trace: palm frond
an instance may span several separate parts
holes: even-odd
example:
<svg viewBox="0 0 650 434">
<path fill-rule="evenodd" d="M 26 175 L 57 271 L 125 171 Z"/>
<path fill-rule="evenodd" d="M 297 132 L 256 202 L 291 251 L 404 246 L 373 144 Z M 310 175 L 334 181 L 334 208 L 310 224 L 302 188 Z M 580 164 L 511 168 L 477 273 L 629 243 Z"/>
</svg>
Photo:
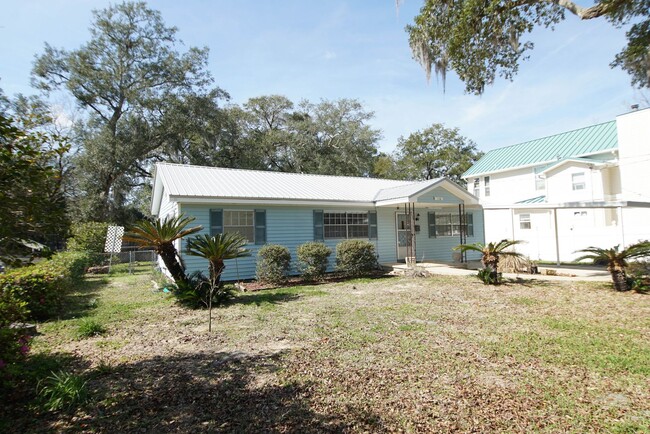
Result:
<svg viewBox="0 0 650 434">
<path fill-rule="evenodd" d="M 203 229 L 202 226 L 198 226 L 185 229 L 188 224 L 196 219 L 193 217 L 184 216 L 182 214 L 178 216 L 168 217 L 162 220 L 149 221 L 145 220 L 138 222 L 124 235 L 123 240 L 132 242 L 138 244 L 140 248 L 151 248 L 158 249 L 163 245 L 171 243 L 177 239 L 193 234 Z"/>
</svg>

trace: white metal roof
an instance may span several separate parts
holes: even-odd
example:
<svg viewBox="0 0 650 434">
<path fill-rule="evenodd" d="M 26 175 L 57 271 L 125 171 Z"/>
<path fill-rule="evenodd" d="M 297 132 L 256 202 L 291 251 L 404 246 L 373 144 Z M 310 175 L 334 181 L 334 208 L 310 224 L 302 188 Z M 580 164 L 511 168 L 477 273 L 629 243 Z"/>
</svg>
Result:
<svg viewBox="0 0 650 434">
<path fill-rule="evenodd" d="M 386 200 L 412 196 L 437 183 L 450 181 L 443 179 L 430 180 L 418 182 L 369 178 L 286 173 L 162 163 L 156 164 L 152 205 L 153 215 L 158 213 L 163 192 L 173 200 L 183 199 L 274 200 L 330 202 L 349 202 L 371 204 Z M 469 194 L 462 189 L 463 194 Z"/>
</svg>

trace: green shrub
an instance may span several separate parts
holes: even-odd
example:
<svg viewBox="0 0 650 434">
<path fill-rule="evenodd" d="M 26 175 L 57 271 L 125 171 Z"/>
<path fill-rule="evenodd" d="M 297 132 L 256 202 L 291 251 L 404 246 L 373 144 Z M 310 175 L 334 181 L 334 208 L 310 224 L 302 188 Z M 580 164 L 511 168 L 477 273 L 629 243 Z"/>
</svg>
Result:
<svg viewBox="0 0 650 434">
<path fill-rule="evenodd" d="M 46 410 L 51 411 L 67 410 L 85 402 L 88 396 L 87 392 L 86 383 L 82 377 L 66 372 L 60 372 L 58 373 L 53 373 L 42 381 L 39 384 L 37 389 L 41 404 Z"/>
<path fill-rule="evenodd" d="M 300 245 L 297 250 L 298 268 L 304 279 L 309 281 L 313 281 L 322 279 L 326 272 L 328 266 L 329 258 L 332 252 L 330 248 L 323 243 L 317 242 L 307 242 L 307 243 Z"/>
<path fill-rule="evenodd" d="M 273 244 L 267 244 L 258 251 L 256 271 L 257 279 L 261 281 L 277 285 L 282 284 L 286 282 L 290 266 L 291 258 L 289 250 L 284 246 Z"/>
<path fill-rule="evenodd" d="M 366 275 L 377 269 L 378 265 L 374 245 L 368 241 L 358 240 L 347 240 L 340 243 L 336 246 L 336 264 L 337 270 L 347 276 L 356 277 Z"/>
<path fill-rule="evenodd" d="M 26 303 L 15 298 L 13 294 L 9 291 L 4 291 L 0 289 L 0 390 L 10 387 L 11 383 L 12 372 L 18 363 L 23 360 L 29 349 L 29 338 L 25 336 L 18 330 L 9 327 L 12 323 L 23 321 L 27 315 Z"/>
<path fill-rule="evenodd" d="M 82 320 L 77 329 L 77 337 L 81 338 L 85 338 L 97 336 L 100 336 L 106 333 L 106 328 L 101 324 L 95 320 L 91 319 Z"/>
<path fill-rule="evenodd" d="M 83 277 L 87 268 L 91 265 L 91 256 L 88 252 L 76 251 L 66 251 L 57 253 L 51 257 L 51 261 L 55 264 L 64 268 L 66 273 L 67 278 L 75 282 L 80 281 Z"/>
<path fill-rule="evenodd" d="M 178 282 L 175 286 L 173 293 L 180 304 L 193 309 L 203 308 L 208 307 L 211 287 L 210 279 L 200 272 L 195 272 L 187 276 L 186 282 Z M 232 285 L 222 285 L 213 291 L 212 296 L 212 306 L 219 306 L 224 304 L 235 296 L 235 287 Z"/>
<path fill-rule="evenodd" d="M 479 269 L 477 275 L 482 282 L 487 285 L 498 285 L 501 281 L 502 274 L 492 267 L 488 266 Z"/>
<path fill-rule="evenodd" d="M 72 225 L 71 230 L 72 237 L 67 241 L 67 250 L 78 252 L 80 251 L 89 253 L 90 265 L 100 265 L 103 261 L 104 255 L 103 255 L 106 237 L 109 224 L 102 222 L 86 222 L 82 223 L 76 223 Z"/>
<path fill-rule="evenodd" d="M 58 312 L 61 306 L 64 288 L 61 287 L 66 280 L 62 269 L 56 266 L 47 266 L 39 264 L 12 270 L 0 276 L 0 291 L 7 292 L 11 294 L 16 299 L 26 303 L 26 306 L 29 312 L 29 318 L 42 320 L 50 317 Z"/>
<path fill-rule="evenodd" d="M 83 272 L 88 261 L 86 253 L 73 253 L 66 252 L 53 255 L 51 259 L 42 261 L 36 264 L 20 268 L 13 269 L 0 275 L 0 292 L 7 293 L 20 302 L 24 302 L 29 313 L 29 318 L 41 320 L 49 318 L 56 314 L 60 311 L 63 298 L 68 291 L 83 278 Z"/>
</svg>

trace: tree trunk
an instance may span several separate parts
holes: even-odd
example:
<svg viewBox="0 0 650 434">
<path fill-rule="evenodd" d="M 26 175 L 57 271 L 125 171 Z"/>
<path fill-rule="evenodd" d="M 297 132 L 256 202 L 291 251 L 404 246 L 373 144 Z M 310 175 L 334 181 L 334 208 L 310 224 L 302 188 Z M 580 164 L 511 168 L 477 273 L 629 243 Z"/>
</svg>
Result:
<svg viewBox="0 0 650 434">
<path fill-rule="evenodd" d="M 171 275 L 173 279 L 176 283 L 185 282 L 186 278 L 184 270 L 176 258 L 177 254 L 176 250 L 172 243 L 170 243 L 162 246 L 159 252 L 158 252 L 162 259 L 166 267 Z"/>
<path fill-rule="evenodd" d="M 626 291 L 630 289 L 628 285 L 627 278 L 625 271 L 619 270 L 613 270 L 610 272 L 611 274 L 615 290 L 620 291 Z"/>
</svg>

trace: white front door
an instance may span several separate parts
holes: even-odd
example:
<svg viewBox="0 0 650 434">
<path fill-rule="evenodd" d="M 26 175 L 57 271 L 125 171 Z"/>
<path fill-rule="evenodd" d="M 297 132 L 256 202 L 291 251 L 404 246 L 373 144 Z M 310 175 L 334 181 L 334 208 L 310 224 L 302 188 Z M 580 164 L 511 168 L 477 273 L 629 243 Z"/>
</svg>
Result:
<svg viewBox="0 0 650 434">
<path fill-rule="evenodd" d="M 397 260 L 402 261 L 406 259 L 407 253 L 407 249 L 409 241 L 411 236 L 410 225 L 410 215 L 403 213 L 396 213 L 396 222 L 397 254 Z"/>
</svg>

